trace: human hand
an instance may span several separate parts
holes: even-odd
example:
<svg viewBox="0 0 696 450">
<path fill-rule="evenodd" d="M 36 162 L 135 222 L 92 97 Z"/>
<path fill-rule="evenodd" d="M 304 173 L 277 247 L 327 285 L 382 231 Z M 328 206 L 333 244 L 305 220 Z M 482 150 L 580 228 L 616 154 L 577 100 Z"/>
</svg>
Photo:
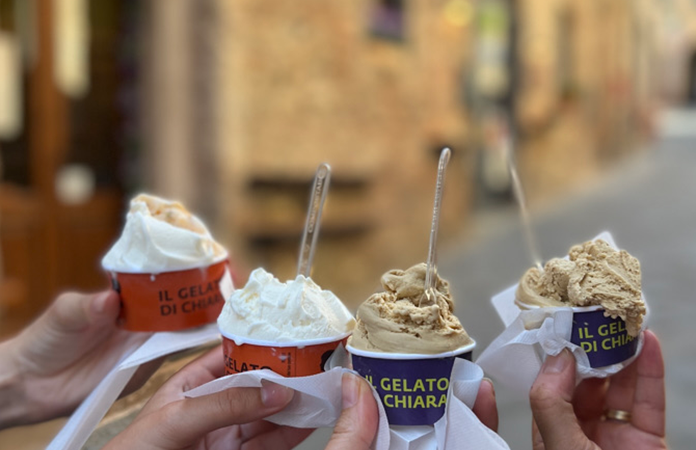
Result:
<svg viewBox="0 0 696 450">
<path fill-rule="evenodd" d="M 336 426 L 327 450 L 361 450 L 370 448 L 371 443 L 376 435 L 379 418 L 379 412 L 375 401 L 369 399 L 373 397 L 371 387 L 360 377 L 351 376 L 354 383 L 359 381 L 360 389 L 360 396 L 362 400 L 357 403 L 359 409 L 351 410 L 348 415 L 344 411 Z M 482 423 L 493 431 L 497 432 L 499 422 L 494 388 L 491 380 L 484 378 L 481 382 L 475 403 L 472 410 Z M 343 377 L 343 389 L 344 409 L 346 404 L 346 375 Z"/>
<path fill-rule="evenodd" d="M 486 378 L 484 378 L 481 382 L 477 396 L 472 410 L 482 423 L 493 431 L 497 433 L 498 429 L 499 420 L 494 388 L 492 381 Z"/>
<path fill-rule="evenodd" d="M 196 398 L 185 398 L 184 392 L 224 375 L 224 368 L 220 354 L 220 349 L 216 348 L 188 365 L 176 374 L 153 396 L 133 422 L 107 445 L 106 450 L 131 449 L 159 450 L 269 448 L 280 450 L 293 448 L 314 431 L 277 425 L 260 420 L 282 410 L 293 399 L 294 391 L 288 388 L 264 381 L 261 388 L 234 388 Z M 367 450 L 375 437 L 378 420 L 378 409 L 369 385 L 361 378 L 351 374 L 345 374 L 342 381 L 343 409 L 326 449 L 333 450 Z"/>
<path fill-rule="evenodd" d="M 644 344 L 641 354 L 632 364 L 608 379 L 585 379 L 575 388 L 575 361 L 571 353 L 565 350 L 555 357 L 548 356 L 530 392 L 530 401 L 534 418 L 533 431 L 533 446 L 535 450 L 573 450 L 666 449 L 665 436 L 665 403 L 664 366 L 659 342 L 652 332 L 644 331 Z M 608 411 L 627 411 L 630 417 L 618 420 L 603 417 Z"/>
<path fill-rule="evenodd" d="M 120 308 L 118 293 L 111 291 L 105 291 L 94 294 L 65 293 L 59 296 L 39 318 L 25 329 L 16 337 L 0 344 L 0 386 L 5 398 L 0 407 L 0 429 L 9 426 L 38 422 L 70 413 L 94 388 L 113 367 L 126 349 L 135 343 L 144 339 L 145 335 L 127 332 L 117 328 L 116 321 Z M 129 387 L 143 383 L 143 375 L 149 376 L 157 364 L 140 368 Z"/>
</svg>

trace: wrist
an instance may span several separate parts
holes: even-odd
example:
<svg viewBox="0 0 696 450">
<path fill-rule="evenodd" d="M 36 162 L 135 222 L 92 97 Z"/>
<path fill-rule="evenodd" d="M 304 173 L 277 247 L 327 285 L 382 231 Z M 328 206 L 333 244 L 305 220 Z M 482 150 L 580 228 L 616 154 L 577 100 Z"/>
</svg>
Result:
<svg viewBox="0 0 696 450">
<path fill-rule="evenodd" d="M 16 339 L 11 339 L 0 344 L 0 429 L 22 424 L 26 422 L 29 415 L 28 404 L 23 383 L 23 378 L 18 360 L 15 353 L 16 349 Z"/>
</svg>

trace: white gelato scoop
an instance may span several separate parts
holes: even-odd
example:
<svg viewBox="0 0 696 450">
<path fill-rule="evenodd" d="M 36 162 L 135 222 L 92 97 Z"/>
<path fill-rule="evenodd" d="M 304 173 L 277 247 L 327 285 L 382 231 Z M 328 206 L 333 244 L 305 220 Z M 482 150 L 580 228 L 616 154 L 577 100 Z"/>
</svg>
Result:
<svg viewBox="0 0 696 450">
<path fill-rule="evenodd" d="M 203 223 L 184 208 L 180 203 L 145 194 L 141 194 L 132 199 L 122 235 L 102 259 L 102 265 L 106 270 L 127 273 L 158 273 L 204 267 L 223 260 L 228 256 L 226 250 L 214 240 Z"/>
<path fill-rule="evenodd" d="M 264 341 L 281 342 L 328 338 L 343 335 L 353 330 L 355 323 L 353 316 L 345 306 L 331 291 L 323 290 L 309 278 L 300 275 L 284 284 L 260 267 L 252 272 L 245 287 L 237 290 L 228 298 L 218 319 L 220 331 L 227 335 Z"/>
</svg>

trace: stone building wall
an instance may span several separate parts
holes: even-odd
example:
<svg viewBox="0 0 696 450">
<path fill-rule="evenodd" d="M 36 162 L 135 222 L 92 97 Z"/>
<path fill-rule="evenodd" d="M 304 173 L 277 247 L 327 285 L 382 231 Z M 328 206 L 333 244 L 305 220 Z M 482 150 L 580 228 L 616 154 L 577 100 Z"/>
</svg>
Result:
<svg viewBox="0 0 696 450">
<path fill-rule="evenodd" d="M 187 15 L 183 6 L 174 7 L 179 25 L 155 27 L 153 39 L 173 67 L 187 67 L 185 81 L 156 70 L 160 58 L 153 58 L 153 91 L 147 100 L 160 109 L 148 130 L 162 168 L 158 192 L 163 185 L 183 199 L 193 198 L 194 209 L 205 212 L 217 237 L 234 251 L 236 259 L 249 268 L 262 265 L 284 279 L 293 277 L 312 177 L 319 163 L 328 162 L 334 170 L 325 212 L 314 272 L 315 278 L 354 305 L 377 287 L 380 274 L 391 267 L 406 267 L 426 258 L 438 152 L 446 144 L 455 150 L 448 172 L 441 224 L 441 247 L 456 238 L 466 226 L 472 210 L 472 193 L 478 181 L 476 161 L 480 136 L 477 105 L 470 100 L 479 49 L 476 44 L 477 9 L 484 0 L 305 0 L 290 2 L 267 0 L 205 0 L 205 14 L 200 14 L 200 2 L 186 0 Z M 608 164 L 633 150 L 650 120 L 652 54 L 644 49 L 656 0 L 520 0 L 515 2 L 517 79 L 516 116 L 519 126 L 516 154 L 527 196 L 532 203 L 553 200 L 590 181 Z M 404 24 L 400 32 L 375 33 L 375 7 L 402 3 Z M 169 108 L 183 91 L 188 108 Z M 181 37 L 179 33 L 201 33 L 199 39 Z M 186 44 L 166 50 L 168 41 Z"/>
<path fill-rule="evenodd" d="M 591 182 L 605 167 L 618 161 L 628 153 L 634 152 L 651 133 L 656 94 L 652 71 L 656 54 L 650 50 L 655 41 L 653 16 L 655 12 L 655 1 L 601 0 L 577 2 L 569 0 L 524 0 L 520 5 L 520 33 L 518 49 L 521 81 L 517 114 L 521 127 L 520 146 L 518 153 L 523 178 L 533 201 L 553 200 L 559 195 Z"/>
<path fill-rule="evenodd" d="M 445 241 L 458 233 L 467 218 L 472 181 L 470 156 L 467 152 L 467 119 L 460 100 L 462 66 L 467 47 L 467 28 L 447 21 L 443 13 L 447 1 L 416 0 L 405 2 L 403 38 L 385 39 L 371 32 L 371 11 L 380 1 L 305 0 L 301 2 L 280 2 L 269 0 L 246 0 L 220 3 L 223 39 L 220 78 L 224 89 L 219 113 L 223 179 L 228 200 L 223 202 L 222 229 L 249 265 L 264 265 L 282 278 L 293 277 L 312 176 L 319 162 L 328 162 L 333 168 L 332 185 L 326 205 L 314 271 L 317 281 L 340 294 L 353 296 L 345 301 L 354 305 L 376 288 L 381 272 L 393 267 L 406 267 L 426 258 L 439 146 L 452 145 L 455 154 L 449 167 L 441 237 Z"/>
</svg>

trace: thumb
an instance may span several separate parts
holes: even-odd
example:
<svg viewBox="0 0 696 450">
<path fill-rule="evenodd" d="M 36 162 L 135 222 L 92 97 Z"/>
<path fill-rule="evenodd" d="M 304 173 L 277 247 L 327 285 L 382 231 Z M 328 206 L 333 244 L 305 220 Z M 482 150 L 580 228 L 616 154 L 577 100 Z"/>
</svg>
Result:
<svg viewBox="0 0 696 450">
<path fill-rule="evenodd" d="M 27 372 L 44 374 L 63 369 L 85 355 L 87 351 L 94 348 L 116 329 L 116 318 L 120 308 L 119 295 L 111 290 L 95 294 L 82 294 L 71 292 L 60 295 L 36 321 L 22 331 L 17 338 L 17 348 Z"/>
<path fill-rule="evenodd" d="M 376 435 L 379 418 L 379 414 L 376 402 L 369 385 L 363 378 L 353 374 L 345 373 L 342 378 L 342 388 L 343 410 L 337 422 L 330 440 L 325 450 L 365 450 L 369 449 Z"/>
<path fill-rule="evenodd" d="M 543 439 L 539 432 L 539 430 L 534 419 L 532 419 L 532 446 L 533 450 L 545 450 L 545 447 Z"/>
<path fill-rule="evenodd" d="M 561 353 L 555 356 L 547 356 L 539 374 L 530 391 L 530 401 L 533 417 L 546 450 L 573 450 L 586 449 L 590 443 L 581 428 L 573 410 L 572 399 L 575 386 L 575 361 L 573 355 L 565 348 Z"/>
<path fill-rule="evenodd" d="M 114 291 L 109 290 L 93 294 L 82 294 L 70 292 L 60 295 L 47 311 L 46 317 L 47 321 L 46 325 L 54 332 L 65 333 L 81 332 L 92 325 L 101 324 L 115 324 L 120 308 L 119 295 Z"/>
<path fill-rule="evenodd" d="M 481 382 L 477 396 L 472 410 L 482 423 L 493 431 L 497 432 L 499 421 L 494 386 L 490 379 L 484 378 Z"/>
</svg>

